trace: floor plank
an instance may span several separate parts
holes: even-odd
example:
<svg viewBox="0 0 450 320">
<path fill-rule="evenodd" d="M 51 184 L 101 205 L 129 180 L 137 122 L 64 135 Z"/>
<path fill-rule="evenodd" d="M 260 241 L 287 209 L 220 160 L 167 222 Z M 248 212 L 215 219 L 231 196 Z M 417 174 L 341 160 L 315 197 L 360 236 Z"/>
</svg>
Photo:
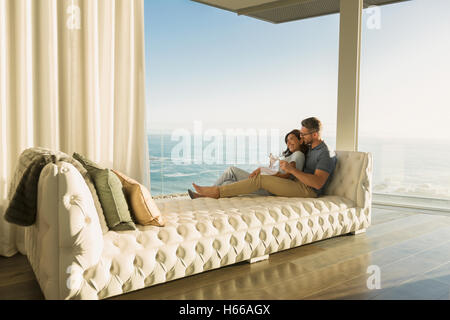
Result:
<svg viewBox="0 0 450 320">
<path fill-rule="evenodd" d="M 368 265 L 375 265 L 380 268 L 381 278 L 381 291 L 368 289 L 367 282 L 369 276 L 363 267 L 359 275 L 355 272 L 352 275 L 352 279 L 337 284 L 326 289 L 306 297 L 308 299 L 371 299 L 385 292 L 400 286 L 402 283 L 416 279 L 422 279 L 417 276 L 426 275 L 423 279 L 433 279 L 437 274 L 441 275 L 443 279 L 442 284 L 450 286 L 443 281 L 449 281 L 446 277 L 450 277 L 450 270 L 448 264 L 450 253 L 450 238 L 444 243 L 436 242 L 436 236 L 440 238 L 439 234 L 435 234 L 432 232 L 417 238 L 402 242 L 394 246 L 388 247 L 367 254 L 370 256 Z M 415 243 L 417 251 L 411 250 Z M 392 297 L 389 293 L 386 297 Z M 398 295 L 400 299 L 404 295 Z M 425 244 L 427 247 L 420 247 Z"/>
</svg>

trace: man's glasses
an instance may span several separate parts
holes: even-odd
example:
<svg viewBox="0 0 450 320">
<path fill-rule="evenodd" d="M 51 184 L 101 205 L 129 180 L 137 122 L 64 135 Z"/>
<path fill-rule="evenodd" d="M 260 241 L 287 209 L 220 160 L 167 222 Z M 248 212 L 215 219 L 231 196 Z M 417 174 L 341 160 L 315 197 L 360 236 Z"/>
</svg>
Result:
<svg viewBox="0 0 450 320">
<path fill-rule="evenodd" d="M 301 133 L 300 131 L 300 137 L 303 137 L 314 133 L 318 131 L 316 130 L 306 133 Z"/>
</svg>

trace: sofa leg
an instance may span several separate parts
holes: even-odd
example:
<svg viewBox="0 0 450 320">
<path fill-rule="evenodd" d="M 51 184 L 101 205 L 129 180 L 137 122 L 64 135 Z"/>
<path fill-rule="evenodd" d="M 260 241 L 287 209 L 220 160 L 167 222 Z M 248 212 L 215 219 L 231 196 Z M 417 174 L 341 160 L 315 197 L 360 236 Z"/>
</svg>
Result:
<svg viewBox="0 0 450 320">
<path fill-rule="evenodd" d="M 361 230 L 357 230 L 350 233 L 352 235 L 357 235 L 363 233 L 367 232 L 366 231 L 366 229 L 359 229 Z"/>
<path fill-rule="evenodd" d="M 269 258 L 269 255 L 263 255 L 265 256 L 256 257 L 252 258 L 246 261 L 250 262 L 248 263 L 253 263 L 261 261 L 266 260 Z"/>
</svg>

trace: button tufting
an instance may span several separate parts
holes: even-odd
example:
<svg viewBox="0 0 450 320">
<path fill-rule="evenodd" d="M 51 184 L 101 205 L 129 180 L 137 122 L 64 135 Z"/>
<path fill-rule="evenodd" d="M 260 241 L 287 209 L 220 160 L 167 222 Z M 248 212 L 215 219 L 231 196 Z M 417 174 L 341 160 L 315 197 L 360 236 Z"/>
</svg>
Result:
<svg viewBox="0 0 450 320">
<path fill-rule="evenodd" d="M 86 280 L 90 280 L 88 279 L 92 278 L 92 270 L 93 272 L 92 268 L 90 269 L 86 269 L 83 273 L 83 278 Z"/>
<path fill-rule="evenodd" d="M 130 291 L 131 287 L 131 283 L 128 283 L 128 282 L 124 284 L 123 283 L 122 290 L 124 293 Z"/>
<path fill-rule="evenodd" d="M 176 230 L 178 234 L 184 237 L 186 233 L 186 227 L 184 226 L 178 226 Z"/>
<path fill-rule="evenodd" d="M 265 239 L 266 241 L 266 232 L 263 230 L 261 230 L 259 234 L 259 238 L 264 241 Z"/>
<path fill-rule="evenodd" d="M 237 226 L 237 221 L 232 217 L 228 218 L 228 222 L 235 230 Z"/>
<path fill-rule="evenodd" d="M 86 217 L 85 219 L 85 223 L 88 224 L 92 223 L 91 222 L 91 218 L 90 217 Z"/>
<path fill-rule="evenodd" d="M 152 286 L 150 285 L 154 284 L 155 280 L 155 276 L 153 273 L 151 274 L 145 278 L 144 283 L 147 286 Z"/>
<path fill-rule="evenodd" d="M 277 221 L 277 219 L 278 215 L 276 211 L 272 209 L 269 209 L 269 213 L 272 218 L 276 221 Z"/>
<path fill-rule="evenodd" d="M 209 260 L 204 264 L 203 269 L 206 270 L 211 269 L 212 265 L 212 264 L 211 260 Z"/>
<path fill-rule="evenodd" d="M 206 228 L 205 227 L 203 223 L 198 223 L 196 224 L 196 228 L 200 233 L 204 233 Z"/>
<path fill-rule="evenodd" d="M 115 262 L 113 261 L 112 260 L 110 270 L 110 274 L 114 275 L 118 275 L 119 272 L 118 267 L 117 267 Z"/>
<path fill-rule="evenodd" d="M 215 220 L 213 221 L 213 225 L 216 229 L 220 230 L 222 229 L 222 225 L 221 221 L 217 220 Z"/>
<path fill-rule="evenodd" d="M 277 228 L 273 228 L 272 233 L 275 237 L 278 237 L 280 233 L 278 229 Z"/>
<path fill-rule="evenodd" d="M 169 235 L 167 231 L 162 229 L 161 231 L 160 229 L 157 235 L 158 239 L 165 243 L 167 243 L 169 239 Z"/>
<path fill-rule="evenodd" d="M 168 272 L 167 271 L 166 278 L 168 280 L 173 279 L 175 276 L 175 271 L 176 270 L 172 269 Z"/>
<path fill-rule="evenodd" d="M 260 213 L 261 212 L 256 212 L 255 214 L 257 219 L 262 223 L 264 223 L 265 219 L 265 218 L 264 214 Z"/>
<path fill-rule="evenodd" d="M 190 265 L 192 266 L 189 266 L 186 270 L 185 274 L 188 275 L 190 275 L 194 273 L 195 269 L 194 265 Z"/>
<path fill-rule="evenodd" d="M 233 246 L 237 246 L 238 244 L 238 242 L 235 236 L 231 236 L 230 239 L 230 244 Z"/>
<path fill-rule="evenodd" d="M 288 209 L 286 208 L 282 208 L 282 209 L 281 211 L 284 216 L 289 217 L 290 215 L 290 213 Z"/>
<path fill-rule="evenodd" d="M 221 245 L 219 241 L 217 240 L 216 239 L 213 243 L 213 248 L 217 250 L 219 250 L 221 247 Z"/>
<path fill-rule="evenodd" d="M 184 248 L 180 247 L 179 246 L 176 252 L 176 256 L 181 259 L 185 257 L 186 256 L 186 252 L 185 252 Z"/>
<path fill-rule="evenodd" d="M 145 241 L 145 239 L 143 235 L 141 234 L 136 237 L 136 242 L 141 245 L 143 245 Z"/>
<path fill-rule="evenodd" d="M 301 213 L 301 209 L 300 208 L 296 206 L 292 206 L 292 208 L 299 216 Z"/>
<path fill-rule="evenodd" d="M 133 264 L 135 267 L 142 268 L 142 259 L 137 256 L 134 259 Z"/>
<path fill-rule="evenodd" d="M 202 244 L 201 243 L 197 243 L 196 247 L 195 248 L 196 252 L 201 254 L 204 253 L 204 248 Z"/>
<path fill-rule="evenodd" d="M 165 261 L 166 259 L 165 255 L 162 251 L 158 251 L 158 253 L 156 255 L 156 260 L 161 263 Z"/>
</svg>

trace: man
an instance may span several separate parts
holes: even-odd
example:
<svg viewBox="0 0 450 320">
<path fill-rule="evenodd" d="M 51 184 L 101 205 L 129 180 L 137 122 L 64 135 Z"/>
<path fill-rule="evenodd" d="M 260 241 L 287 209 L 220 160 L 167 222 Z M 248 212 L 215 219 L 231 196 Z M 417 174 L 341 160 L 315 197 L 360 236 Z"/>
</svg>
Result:
<svg viewBox="0 0 450 320">
<path fill-rule="evenodd" d="M 199 186 L 193 183 L 194 187 L 198 193 L 195 197 L 206 197 L 217 198 L 231 197 L 243 194 L 248 194 L 260 189 L 264 189 L 277 196 L 294 197 L 308 197 L 315 198 L 322 195 L 330 181 L 336 165 L 336 158 L 331 156 L 327 146 L 321 137 L 322 129 L 322 125 L 319 119 L 312 117 L 302 121 L 302 127 L 300 130 L 300 134 L 304 141 L 309 147 L 306 157 L 305 167 L 302 172 L 285 161 L 280 161 L 280 168 L 286 172 L 292 174 L 295 178 L 294 180 L 286 179 L 274 176 L 257 174 L 248 179 L 222 186 L 204 187 Z"/>
</svg>

